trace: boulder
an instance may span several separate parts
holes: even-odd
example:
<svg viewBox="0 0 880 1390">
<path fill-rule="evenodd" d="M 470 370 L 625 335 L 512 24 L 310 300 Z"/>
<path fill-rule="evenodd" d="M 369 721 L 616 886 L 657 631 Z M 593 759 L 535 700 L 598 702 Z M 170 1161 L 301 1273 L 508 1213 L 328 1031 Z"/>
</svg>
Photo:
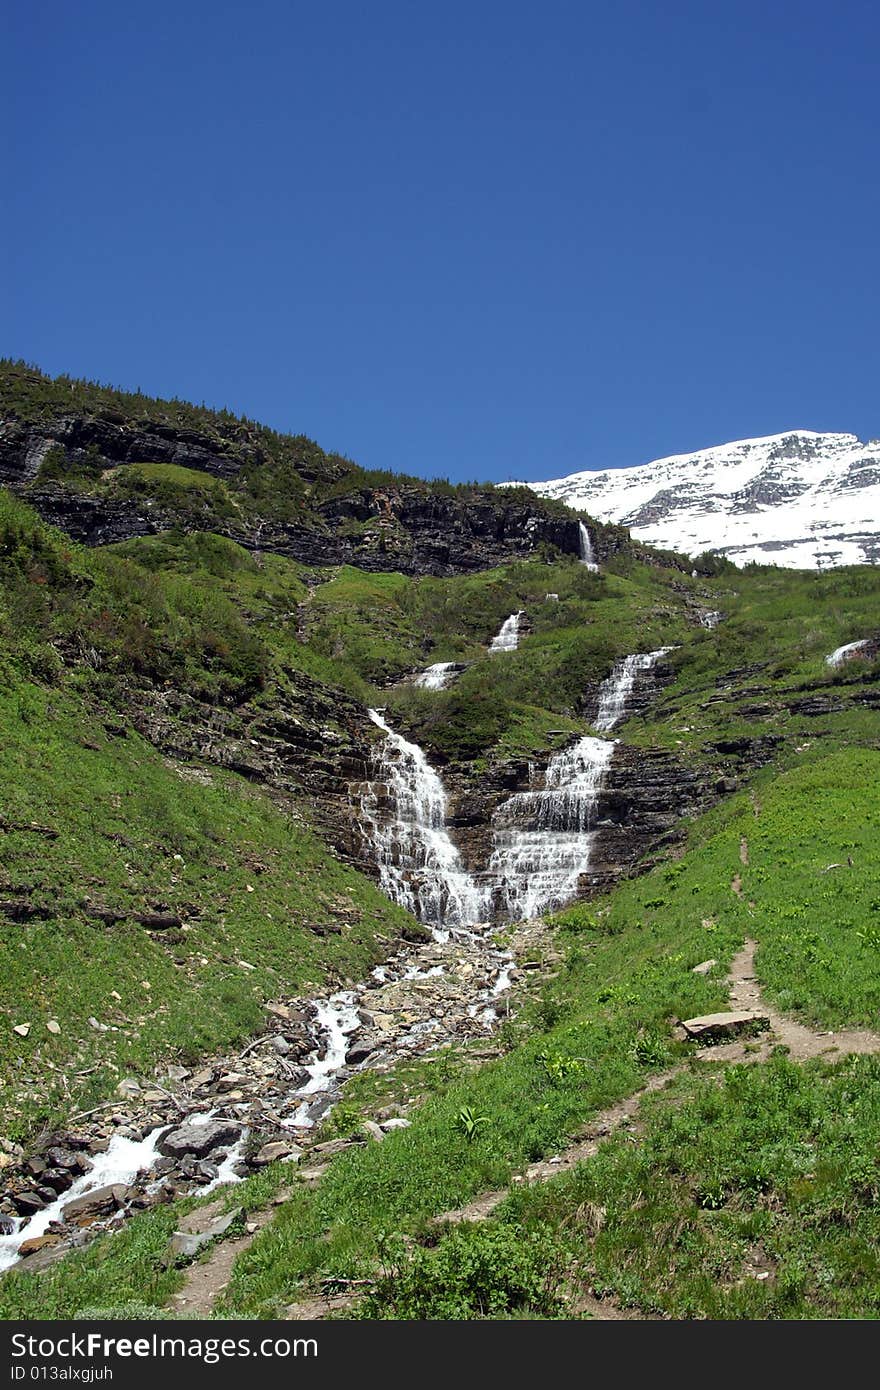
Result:
<svg viewBox="0 0 880 1390">
<path fill-rule="evenodd" d="M 241 1126 L 233 1121 L 216 1119 L 200 1124 L 188 1122 L 164 1135 L 158 1146 L 160 1153 L 173 1158 L 182 1158 L 188 1154 L 200 1159 L 204 1158 L 219 1146 L 235 1142 L 240 1136 Z"/>
<path fill-rule="evenodd" d="M 272 1141 L 263 1145 L 252 1160 L 254 1167 L 262 1167 L 279 1160 L 294 1162 L 301 1158 L 302 1150 L 295 1145 L 284 1141 Z"/>
<path fill-rule="evenodd" d="M 223 1215 L 219 1216 L 201 1230 L 192 1232 L 179 1230 L 174 1233 L 167 1248 L 166 1263 L 173 1263 L 180 1259 L 191 1259 L 204 1247 L 225 1233 L 242 1215 L 242 1209 L 238 1207 Z"/>
<path fill-rule="evenodd" d="M 746 1034 L 750 1034 L 769 1029 L 770 1021 L 768 1015 L 749 1010 L 721 1012 L 696 1017 L 682 1022 L 682 1027 L 687 1037 L 706 1042 Z"/>
<path fill-rule="evenodd" d="M 692 973 L 703 976 L 707 975 L 717 964 L 717 960 L 713 959 L 709 959 L 699 964 L 692 968 Z"/>
<path fill-rule="evenodd" d="M 47 1203 L 34 1191 L 23 1191 L 13 1194 L 11 1199 L 16 1211 L 19 1215 L 27 1217 L 43 1209 Z"/>
<path fill-rule="evenodd" d="M 61 1235 L 49 1233 L 23 1241 L 19 1248 L 19 1256 L 24 1259 L 42 1250 L 58 1244 L 61 1239 Z"/>
<path fill-rule="evenodd" d="M 63 1214 L 64 1220 L 77 1225 L 86 1225 L 111 1213 L 124 1205 L 127 1190 L 125 1184 L 114 1184 L 88 1192 L 64 1205 Z"/>
</svg>

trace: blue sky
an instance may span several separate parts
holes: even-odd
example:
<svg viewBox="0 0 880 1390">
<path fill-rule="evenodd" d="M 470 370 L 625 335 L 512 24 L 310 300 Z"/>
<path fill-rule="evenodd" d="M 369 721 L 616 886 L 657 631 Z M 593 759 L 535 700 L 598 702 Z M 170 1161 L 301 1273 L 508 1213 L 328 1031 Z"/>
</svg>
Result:
<svg viewBox="0 0 880 1390">
<path fill-rule="evenodd" d="M 547 478 L 583 468 L 614 466 L 796 426 L 880 435 L 878 272 L 878 66 L 880 14 L 872 3 L 769 0 L 728 3 L 448 0 L 441 4 L 294 0 L 56 3 L 13 6 L 0 63 L 17 136 L 4 153 L 4 352 L 45 368 L 230 407 L 346 453 L 365 465 L 461 479 Z"/>
</svg>

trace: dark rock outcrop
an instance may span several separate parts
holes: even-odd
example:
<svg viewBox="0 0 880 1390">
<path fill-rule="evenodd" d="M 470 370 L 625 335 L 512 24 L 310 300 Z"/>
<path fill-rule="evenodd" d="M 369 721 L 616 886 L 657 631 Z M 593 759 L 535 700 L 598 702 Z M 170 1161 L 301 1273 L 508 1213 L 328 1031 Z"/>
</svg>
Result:
<svg viewBox="0 0 880 1390">
<path fill-rule="evenodd" d="M 321 467 L 311 466 L 309 450 L 298 451 L 294 468 L 304 492 L 296 508 L 259 505 L 242 491 L 242 475 L 274 464 L 258 433 L 251 439 L 199 431 L 144 418 L 135 420 L 104 412 L 56 414 L 31 424 L 11 416 L 0 422 L 0 482 L 23 495 L 44 519 L 86 545 L 103 545 L 172 529 L 215 531 L 250 549 L 278 553 L 309 565 L 350 564 L 367 570 L 443 576 L 485 569 L 550 549 L 576 557 L 579 553 L 578 518 L 558 504 L 549 503 L 524 488 L 473 487 L 454 489 L 405 479 L 382 487 L 360 486 L 350 465 L 351 487 L 344 491 L 345 463 L 323 455 Z M 134 493 L 124 485 L 126 465 L 171 463 L 228 484 L 242 505 L 214 508 L 210 498 L 179 507 L 166 491 Z M 599 564 L 631 544 L 623 527 L 597 524 L 590 529 Z M 49 453 L 62 456 L 68 469 L 63 482 L 41 475 Z M 77 473 L 89 470 L 88 482 Z M 101 476 L 118 469 L 111 480 Z"/>
</svg>

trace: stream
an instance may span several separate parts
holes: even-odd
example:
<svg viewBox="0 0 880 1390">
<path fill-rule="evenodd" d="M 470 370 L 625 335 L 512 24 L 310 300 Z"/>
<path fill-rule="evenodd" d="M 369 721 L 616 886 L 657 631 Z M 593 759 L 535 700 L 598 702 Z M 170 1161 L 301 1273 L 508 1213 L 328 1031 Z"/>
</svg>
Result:
<svg viewBox="0 0 880 1390">
<path fill-rule="evenodd" d="M 430 929 L 430 941 L 403 947 L 360 984 L 302 1004 L 303 1028 L 312 1045 L 296 1072 L 281 1056 L 262 1061 L 249 1098 L 230 1105 L 221 1094 L 207 1111 L 191 1085 L 183 1103 L 168 1091 L 167 1122 L 146 1124 L 137 1116 L 127 1134 L 113 1134 L 69 1188 L 31 1215 L 0 1216 L 0 1271 L 17 1262 L 20 1243 L 44 1236 L 77 1198 L 116 1186 L 154 1194 L 164 1179 L 159 1168 L 160 1147 L 175 1124 L 197 1129 L 221 1116 L 233 1135 L 213 1152 L 204 1174 L 188 1168 L 201 1193 L 244 1176 L 247 1133 L 268 1123 L 293 1139 L 307 1135 L 338 1100 L 344 1081 L 357 1069 L 388 1069 L 400 1058 L 491 1034 L 515 973 L 514 954 L 496 943 L 495 932 L 503 923 L 524 922 L 574 899 L 589 864 L 602 788 L 617 743 L 585 735 L 553 755 L 544 770 L 532 769 L 528 787 L 501 802 L 492 818 L 492 856 L 480 872 L 468 871 L 449 832 L 447 797 L 443 782 L 422 749 L 393 730 L 380 712 L 368 711 L 383 737 L 374 754 L 374 778 L 363 784 L 357 808 L 366 847 L 376 866 L 382 890 Z M 669 649 L 625 658 L 602 686 L 595 728 L 606 732 L 623 718 L 637 677 Z M 521 614 L 512 614 L 492 643 L 491 652 L 516 649 Z M 63 1241 L 84 1238 L 61 1224 Z M 278 1079 L 268 1086 L 259 1079 L 268 1069 Z M 232 1067 L 238 1086 L 250 1080 Z M 124 1207 L 109 1218 L 111 1225 L 125 1214 Z M 439 678 L 425 688 L 442 689 Z"/>
</svg>

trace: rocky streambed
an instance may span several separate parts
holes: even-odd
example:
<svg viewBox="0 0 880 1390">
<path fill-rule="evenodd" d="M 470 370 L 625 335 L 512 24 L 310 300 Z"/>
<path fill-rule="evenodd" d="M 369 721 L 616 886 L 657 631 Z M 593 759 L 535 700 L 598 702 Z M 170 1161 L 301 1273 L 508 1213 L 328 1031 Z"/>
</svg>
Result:
<svg viewBox="0 0 880 1390">
<path fill-rule="evenodd" d="M 489 927 L 440 931 L 426 944 L 405 946 L 361 984 L 320 999 L 293 998 L 267 1005 L 267 1030 L 242 1048 L 192 1069 L 173 1065 L 158 1070 L 155 1079 L 126 1079 L 119 1083 L 117 1098 L 89 1114 L 74 1115 L 66 1129 L 45 1137 L 31 1153 L 0 1140 L 0 1168 L 4 1177 L 0 1208 L 0 1271 L 14 1265 L 34 1273 L 124 1220 L 128 1214 L 186 1195 L 203 1194 L 280 1159 L 292 1163 L 306 1182 L 317 1182 L 329 1157 L 356 1142 L 379 1142 L 387 1131 L 409 1125 L 404 1113 L 384 1113 L 365 1123 L 363 1138 L 319 1141 L 315 1129 L 338 1099 L 344 1080 L 360 1069 L 389 1070 L 397 1061 L 441 1047 L 490 1036 L 506 1005 L 517 954 L 532 949 L 540 923 L 524 924 L 512 929 L 510 949 L 498 945 Z"/>
</svg>

